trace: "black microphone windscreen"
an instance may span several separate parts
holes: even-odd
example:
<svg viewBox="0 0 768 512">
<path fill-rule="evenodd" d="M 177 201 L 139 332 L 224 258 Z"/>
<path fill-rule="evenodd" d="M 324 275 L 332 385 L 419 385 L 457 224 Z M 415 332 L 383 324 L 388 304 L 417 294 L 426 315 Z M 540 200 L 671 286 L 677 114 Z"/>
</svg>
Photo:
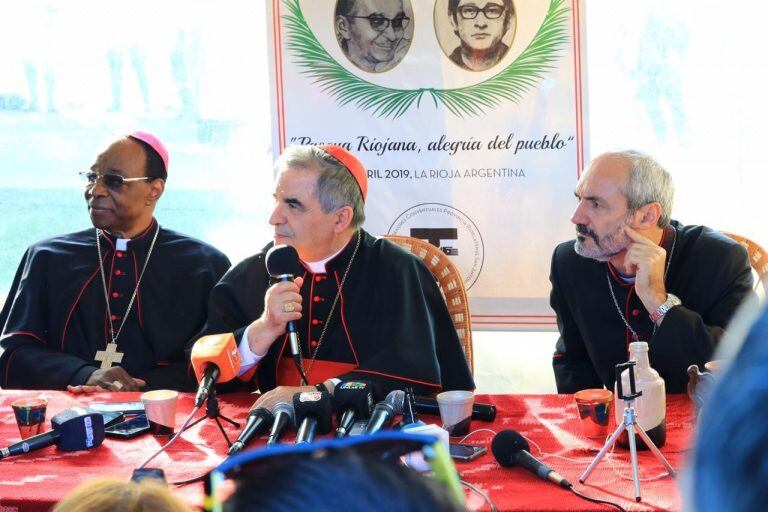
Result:
<svg viewBox="0 0 768 512">
<path fill-rule="evenodd" d="M 393 408 L 395 416 L 399 416 L 403 414 L 405 398 L 405 392 L 401 390 L 393 390 L 386 396 L 385 401 L 388 404 Z"/>
<path fill-rule="evenodd" d="M 71 451 L 90 449 L 100 445 L 105 437 L 103 417 L 99 412 L 88 408 L 76 407 L 59 412 L 51 420 L 52 428 L 60 434 L 60 438 L 57 444 L 62 450 Z"/>
<path fill-rule="evenodd" d="M 300 267 L 298 254 L 296 250 L 293 246 L 285 245 L 276 245 L 268 250 L 265 261 L 267 270 L 271 276 L 288 275 L 295 276 L 300 273 Z"/>
<path fill-rule="evenodd" d="M 365 381 L 347 381 L 339 384 L 335 387 L 333 397 L 333 403 L 334 409 L 337 415 L 342 413 L 345 409 L 352 408 L 356 411 L 358 420 L 369 418 L 373 407 L 373 387 L 372 383 Z"/>
<path fill-rule="evenodd" d="M 522 450 L 530 452 L 530 447 L 528 443 L 522 435 L 516 431 L 510 429 L 499 432 L 493 439 L 491 445 L 492 452 L 498 463 L 502 466 L 509 467 L 515 465 L 514 459 L 516 454 Z"/>
<path fill-rule="evenodd" d="M 321 434 L 326 434 L 330 432 L 332 419 L 332 406 L 330 396 L 326 391 L 308 392 L 296 393 L 293 398 L 293 403 L 295 414 L 295 421 L 298 426 L 306 417 L 314 417 L 317 421 L 317 431 Z"/>
</svg>

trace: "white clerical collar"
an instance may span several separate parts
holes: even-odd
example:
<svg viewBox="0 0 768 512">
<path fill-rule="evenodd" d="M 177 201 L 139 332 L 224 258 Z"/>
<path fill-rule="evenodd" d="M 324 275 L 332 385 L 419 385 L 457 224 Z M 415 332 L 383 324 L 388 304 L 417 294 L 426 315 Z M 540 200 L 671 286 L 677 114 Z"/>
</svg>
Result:
<svg viewBox="0 0 768 512">
<path fill-rule="evenodd" d="M 118 238 L 117 237 L 115 246 L 117 251 L 126 251 L 127 249 L 127 245 L 130 240 L 131 239 Z"/>
<path fill-rule="evenodd" d="M 346 246 L 345 244 L 340 250 L 326 258 L 322 260 L 314 262 L 303 262 L 305 266 L 309 268 L 310 272 L 314 274 L 322 273 L 326 273 L 326 266 L 327 262 L 334 258 L 343 251 Z"/>
</svg>

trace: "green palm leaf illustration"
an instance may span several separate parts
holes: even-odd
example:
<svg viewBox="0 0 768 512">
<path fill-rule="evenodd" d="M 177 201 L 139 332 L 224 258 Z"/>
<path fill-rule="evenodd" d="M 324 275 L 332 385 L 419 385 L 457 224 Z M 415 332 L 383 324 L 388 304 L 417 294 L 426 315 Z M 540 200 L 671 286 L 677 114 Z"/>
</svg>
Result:
<svg viewBox="0 0 768 512">
<path fill-rule="evenodd" d="M 305 74 L 324 91 L 334 97 L 343 106 L 351 104 L 362 110 L 370 110 L 376 117 L 399 118 L 415 104 L 418 109 L 425 93 L 430 95 L 436 106 L 442 104 L 450 112 L 458 117 L 481 115 L 487 108 L 495 108 L 505 101 L 516 103 L 552 69 L 561 49 L 568 41 L 567 27 L 569 10 L 563 7 L 564 0 L 551 0 L 547 13 L 535 36 L 525 50 L 515 60 L 496 75 L 474 85 L 452 89 L 419 88 L 415 89 L 399 89 L 381 86 L 367 81 L 350 72 L 335 60 L 319 42 L 307 23 L 298 0 L 283 0 L 288 13 L 283 16 L 288 34 L 286 45 Z"/>
</svg>

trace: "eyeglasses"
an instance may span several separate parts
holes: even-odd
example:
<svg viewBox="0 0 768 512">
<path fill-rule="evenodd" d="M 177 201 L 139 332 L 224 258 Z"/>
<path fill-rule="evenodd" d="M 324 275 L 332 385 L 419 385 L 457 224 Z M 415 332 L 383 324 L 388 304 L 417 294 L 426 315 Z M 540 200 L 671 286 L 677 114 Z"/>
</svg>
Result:
<svg viewBox="0 0 768 512">
<path fill-rule="evenodd" d="M 421 452 L 429 466 L 436 481 L 444 484 L 453 497 L 460 503 L 464 503 L 464 495 L 458 474 L 446 447 L 435 436 L 389 431 L 382 431 L 374 434 L 343 438 L 322 440 L 312 444 L 282 445 L 243 452 L 228 458 L 208 474 L 204 482 L 206 497 L 204 502 L 206 511 L 220 512 L 222 508 L 220 490 L 223 482 L 228 478 L 235 478 L 252 468 L 259 467 L 277 459 L 300 456 L 318 458 L 325 457 L 345 450 L 352 451 L 361 456 L 372 457 L 387 461 L 395 461 L 408 453 Z"/>
<path fill-rule="evenodd" d="M 82 171 L 77 173 L 86 180 L 88 188 L 94 186 L 99 179 L 102 179 L 102 183 L 108 188 L 114 190 L 120 189 L 124 184 L 137 181 L 150 180 L 153 178 L 147 176 L 143 177 L 130 178 L 126 178 L 118 174 L 109 173 L 105 174 L 97 173 L 93 171 Z"/>
<path fill-rule="evenodd" d="M 345 17 L 350 18 L 367 19 L 372 29 L 379 32 L 383 32 L 389 28 L 390 23 L 394 31 L 403 31 L 408 25 L 410 18 L 404 15 L 399 15 L 391 19 L 378 14 L 372 14 L 367 16 L 360 16 L 346 15 Z"/>
<path fill-rule="evenodd" d="M 496 4 L 487 4 L 483 9 L 473 5 L 468 5 L 459 7 L 458 12 L 462 19 L 474 19 L 478 16 L 479 12 L 482 12 L 486 19 L 497 19 L 501 17 L 504 12 L 505 8 L 504 6 Z"/>
</svg>

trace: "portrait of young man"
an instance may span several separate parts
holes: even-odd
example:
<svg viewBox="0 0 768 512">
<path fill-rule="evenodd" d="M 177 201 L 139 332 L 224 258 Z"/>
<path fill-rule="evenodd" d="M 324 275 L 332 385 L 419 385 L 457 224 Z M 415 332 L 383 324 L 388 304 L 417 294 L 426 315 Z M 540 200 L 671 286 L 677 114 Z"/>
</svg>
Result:
<svg viewBox="0 0 768 512">
<path fill-rule="evenodd" d="M 451 61 L 467 71 L 485 71 L 498 64 L 508 53 L 516 28 L 516 12 L 512 0 L 444 0 L 435 4 L 435 28 L 442 48 Z"/>
</svg>

